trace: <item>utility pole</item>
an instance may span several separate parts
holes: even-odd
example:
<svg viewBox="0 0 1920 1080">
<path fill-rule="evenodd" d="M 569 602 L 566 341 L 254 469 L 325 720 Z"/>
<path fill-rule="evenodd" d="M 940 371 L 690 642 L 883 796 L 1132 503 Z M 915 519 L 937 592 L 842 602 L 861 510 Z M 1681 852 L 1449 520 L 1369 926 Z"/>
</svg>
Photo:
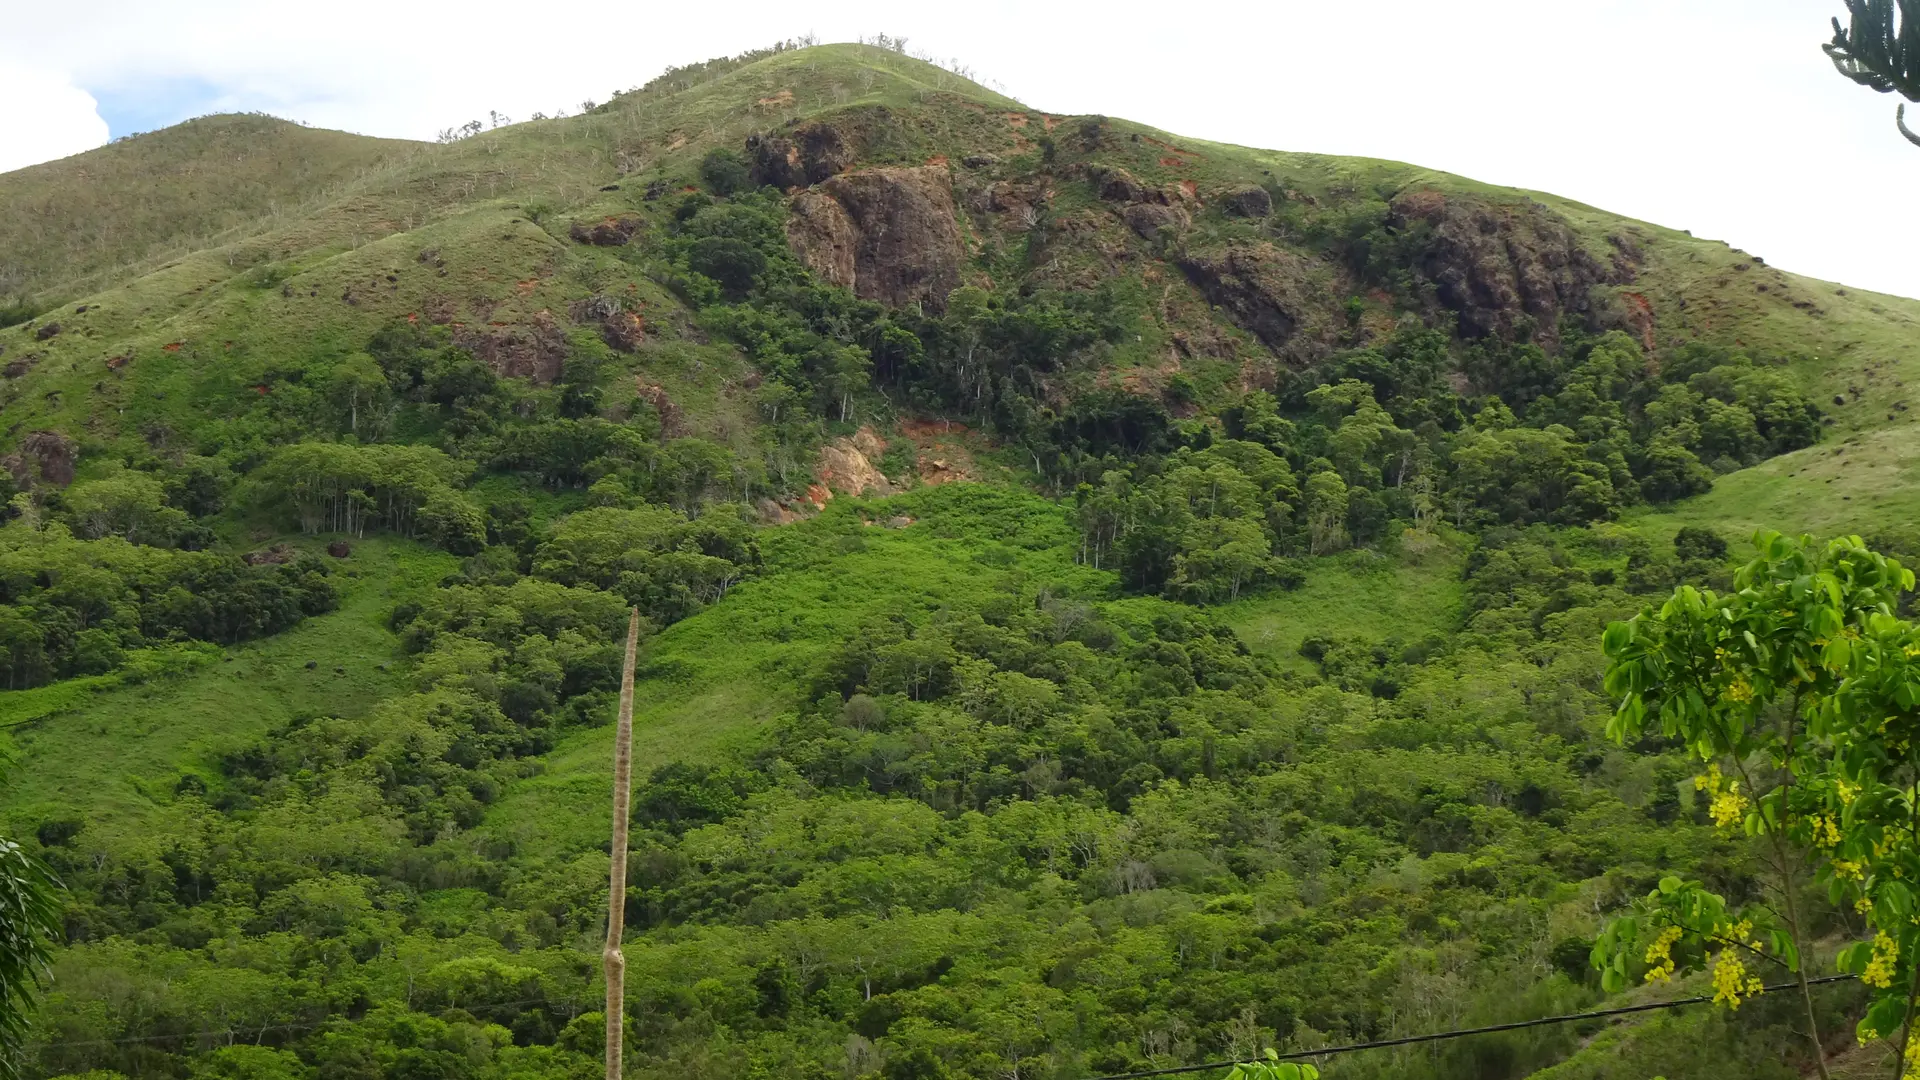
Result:
<svg viewBox="0 0 1920 1080">
<path fill-rule="evenodd" d="M 620 1080 L 622 1071 L 624 994 L 624 959 L 621 949 L 623 934 L 631 786 L 631 748 L 635 663 L 639 621 L 638 607 L 631 609 L 620 688 L 614 759 L 614 782 L 610 880 L 607 939 L 603 954 L 606 985 L 606 1046 L 605 1069 L 606 1080 Z"/>
</svg>

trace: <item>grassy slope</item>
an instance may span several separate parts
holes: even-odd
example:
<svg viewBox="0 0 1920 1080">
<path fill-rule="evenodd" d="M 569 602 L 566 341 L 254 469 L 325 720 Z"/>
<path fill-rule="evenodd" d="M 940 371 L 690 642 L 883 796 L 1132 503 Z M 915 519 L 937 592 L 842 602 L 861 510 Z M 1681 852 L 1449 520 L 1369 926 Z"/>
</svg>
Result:
<svg viewBox="0 0 1920 1080">
<path fill-rule="evenodd" d="M 0 389 L 0 423 L 19 431 L 51 425 L 108 437 L 157 422 L 185 429 L 222 404 L 208 395 L 245 393 L 278 356 L 347 352 L 382 322 L 439 305 L 458 318 L 512 323 L 603 288 L 631 286 L 669 338 L 678 305 L 604 252 L 583 251 L 564 238 L 569 219 L 660 208 L 639 195 L 649 178 L 686 182 L 703 150 L 806 118 L 882 105 L 903 119 L 873 157 L 910 162 L 977 148 L 1029 156 L 1043 131 L 1066 145 L 1079 140 L 1077 119 L 1037 113 L 922 62 L 869 47 L 842 45 L 781 54 L 685 89 L 667 87 L 625 96 L 585 116 L 520 124 L 448 146 L 392 145 L 247 117 L 211 118 L 0 178 L 0 205 L 31 205 L 48 184 L 86 171 L 115 213 L 93 215 L 114 237 L 149 237 L 156 209 L 223 200 L 239 218 L 202 224 L 194 214 L 169 212 L 181 225 L 154 243 L 173 243 L 219 224 L 225 241 L 83 298 L 91 310 L 53 312 L 67 332 L 42 343 L 26 327 L 0 333 L 5 360 L 30 359 L 32 371 Z M 1920 414 L 1901 410 L 1907 381 L 1920 379 L 1920 302 L 1851 290 L 1769 269 L 1724 245 L 1539 193 L 1515 192 L 1397 162 L 1254 150 L 1192 140 L 1115 119 L 1095 156 L 1125 165 L 1150 184 L 1192 181 L 1201 195 L 1269 178 L 1318 199 L 1426 186 L 1486 199 L 1536 198 L 1566 216 L 1597 253 L 1611 234 L 1632 236 L 1647 256 L 1638 281 L 1617 291 L 1650 303 L 1662 342 L 1690 335 L 1742 346 L 1791 368 L 1831 411 L 1840 434 L 1904 427 Z M 698 429 L 717 434 L 752 423 L 741 403 L 723 400 L 726 371 L 697 388 L 668 370 L 658 381 L 689 404 Z M 1812 526 L 1866 528 L 1905 508 L 1897 492 L 1869 509 L 1820 489 L 1804 516 Z M 161 182 L 140 200 L 113 194 L 158 160 L 180 175 L 233 177 L 234 192 Z M 241 133 L 276 150 L 251 152 L 236 174 L 214 156 Z M 1897 473 L 1901 441 L 1877 439 L 1861 449 Z M 1177 303 L 1175 319 L 1211 319 L 1204 304 Z M 134 257 L 142 240 L 109 244 L 116 264 Z M 1763 476 L 1729 478 L 1728 491 L 1767 486 Z M 430 249 L 444 261 L 443 273 L 417 259 Z M 282 209 L 277 216 L 242 211 L 261 202 Z M 1073 206 L 1073 185 L 1059 185 L 1063 206 Z M 1234 372 L 1193 373 L 1205 385 Z M 1719 503 L 1687 513 L 1712 520 Z M 18 230 L 33 213 L 4 216 Z M 316 189 L 335 196 L 312 206 Z"/>
<path fill-rule="evenodd" d="M 637 777 L 671 760 L 694 760 L 743 740 L 780 713 L 801 704 L 810 678 L 837 645 L 866 623 L 891 611 L 936 610 L 963 597 L 989 595 L 1006 574 L 1033 575 L 1082 595 L 1105 594 L 1112 577 L 1072 563 L 1071 528 L 1059 509 L 1035 496 L 969 485 L 931 489 L 882 501 L 836 500 L 826 514 L 768 537 L 769 574 L 736 586 L 721 603 L 663 632 L 646 647 L 636 691 L 634 758 Z M 567 851 L 593 848 L 602 834 L 610 792 L 611 726 L 576 733 L 547 756 L 543 775 L 516 785 L 490 813 L 485 827 L 538 850 Z M 914 525 L 898 530 L 863 523 L 902 515 L 917 518 Z"/>
<path fill-rule="evenodd" d="M 1275 657 L 1286 668 L 1308 674 L 1315 666 L 1297 653 L 1302 640 L 1312 635 L 1382 641 L 1392 637 L 1410 645 L 1429 633 L 1450 633 L 1459 626 L 1464 598 L 1461 582 L 1463 559 L 1458 549 L 1435 551 L 1419 559 L 1393 558 L 1362 550 L 1315 562 L 1301 588 L 1260 596 L 1219 608 L 1219 613 L 1253 651 Z"/>
<path fill-rule="evenodd" d="M 1870 532 L 1881 526 L 1909 524 L 1920 518 L 1920 433 L 1906 423 L 1835 439 L 1720 478 L 1711 492 L 1655 511 L 1642 510 L 1627 521 L 1662 541 L 1684 525 L 1713 527 L 1732 539 L 1744 540 L 1760 529 L 1827 536 Z"/>
<path fill-rule="evenodd" d="M 406 543 L 372 540 L 361 543 L 338 569 L 348 587 L 340 609 L 275 637 L 229 648 L 226 661 L 187 676 L 109 690 L 68 711 L 0 736 L 0 751 L 15 760 L 0 805 L 7 832 L 29 832 L 40 821 L 67 816 L 82 816 L 95 834 L 134 840 L 184 775 L 217 776 L 217 759 L 293 719 L 320 716 L 355 717 L 401 687 L 402 656 L 384 621 L 397 593 L 431 584 L 455 567 L 453 558 Z M 12 704 L 7 699 L 35 692 L 0 692 L 0 709 Z"/>
<path fill-rule="evenodd" d="M 0 253 L 0 294 L 14 290 L 48 299 L 83 294 L 150 260 L 217 245 L 222 239 L 254 230 L 261 222 L 311 213 L 363 175 L 404 160 L 424 145 L 311 128 L 260 115 L 219 115 L 192 120 L 161 131 L 135 136 L 84 154 L 0 175 Z"/>
</svg>

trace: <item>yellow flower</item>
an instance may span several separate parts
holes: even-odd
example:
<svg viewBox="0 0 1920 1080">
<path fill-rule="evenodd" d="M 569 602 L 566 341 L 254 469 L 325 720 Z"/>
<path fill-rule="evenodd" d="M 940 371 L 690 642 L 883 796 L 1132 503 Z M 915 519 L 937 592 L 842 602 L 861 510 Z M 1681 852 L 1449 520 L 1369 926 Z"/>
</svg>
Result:
<svg viewBox="0 0 1920 1080">
<path fill-rule="evenodd" d="M 1841 779 L 1835 779 L 1835 791 L 1843 804 L 1850 804 L 1860 791 L 1859 785 L 1853 784 Z"/>
<path fill-rule="evenodd" d="M 1749 802 L 1737 792 L 1738 781 L 1729 784 L 1728 788 L 1714 797 L 1709 808 L 1710 815 L 1717 826 L 1728 827 L 1738 824 L 1743 820 Z"/>
<path fill-rule="evenodd" d="M 1723 695 L 1729 700 L 1736 703 L 1742 703 L 1751 702 L 1754 697 L 1751 686 L 1744 678 L 1736 676 L 1729 684 Z"/>
<path fill-rule="evenodd" d="M 1719 953 L 1713 969 L 1713 981 L 1715 989 L 1714 1004 L 1725 1003 L 1731 1008 L 1737 1009 L 1744 998 L 1759 993 L 1762 988 L 1761 982 L 1747 971 L 1741 959 L 1731 947 Z"/>
<path fill-rule="evenodd" d="M 1871 899 L 1863 896 L 1854 903 L 1854 908 L 1857 913 L 1864 915 L 1871 915 L 1873 909 L 1873 905 Z"/>
<path fill-rule="evenodd" d="M 1836 876 L 1843 880 L 1864 878 L 1863 864 L 1857 861 L 1836 859 L 1832 863 Z"/>
<path fill-rule="evenodd" d="M 1705 774 L 1694 778 L 1694 783 L 1696 790 L 1709 791 L 1718 791 L 1721 785 L 1722 775 L 1717 764 L 1710 764 Z"/>
<path fill-rule="evenodd" d="M 1876 935 L 1870 960 L 1860 979 L 1867 985 L 1885 989 L 1891 985 L 1898 955 L 1898 943 L 1883 930 Z"/>
<path fill-rule="evenodd" d="M 1683 934 L 1678 926 L 1668 926 L 1649 945 L 1644 955 L 1644 962 L 1651 965 L 1644 979 L 1648 982 L 1658 981 L 1665 982 L 1670 980 L 1674 972 L 1674 962 L 1670 954 L 1671 947 Z"/>
<path fill-rule="evenodd" d="M 1722 827 L 1728 827 L 1741 823 L 1750 801 L 1738 793 L 1739 781 L 1725 778 L 1716 764 L 1710 764 L 1705 774 L 1694 778 L 1695 790 L 1706 791 L 1712 795 L 1709 812 L 1715 824 Z"/>
<path fill-rule="evenodd" d="M 1823 813 L 1815 815 L 1812 820 L 1813 830 L 1813 840 L 1816 846 L 1829 849 L 1837 847 L 1842 842 L 1842 836 L 1836 824 L 1831 816 Z"/>
<path fill-rule="evenodd" d="M 1902 1080 L 1920 1080 L 1920 1039 L 1908 1038 L 1908 1044 L 1903 1054 L 1904 1060 L 1904 1070 L 1902 1074 Z"/>
</svg>

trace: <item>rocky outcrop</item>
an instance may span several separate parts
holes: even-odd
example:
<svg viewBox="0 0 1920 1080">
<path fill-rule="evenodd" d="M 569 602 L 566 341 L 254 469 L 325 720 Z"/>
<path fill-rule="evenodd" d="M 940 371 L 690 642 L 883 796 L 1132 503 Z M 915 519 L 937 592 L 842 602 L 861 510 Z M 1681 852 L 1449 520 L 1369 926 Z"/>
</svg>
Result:
<svg viewBox="0 0 1920 1080">
<path fill-rule="evenodd" d="M 570 226 L 569 235 L 576 242 L 598 246 L 625 246 L 638 233 L 644 224 L 641 218 L 631 215 L 608 216 L 597 222 L 576 221 Z"/>
<path fill-rule="evenodd" d="M 1164 197 L 1146 187 L 1124 168 L 1109 166 L 1092 165 L 1087 168 L 1087 176 L 1102 200 L 1124 203 L 1132 203 L 1152 198 L 1156 201 L 1164 201 Z"/>
<path fill-rule="evenodd" d="M 968 198 L 968 208 L 978 219 L 1010 232 L 1026 232 L 1035 226 L 1052 200 L 1052 192 L 1043 178 L 1029 181 L 1000 180 L 992 182 L 983 189 L 976 189 Z"/>
<path fill-rule="evenodd" d="M 603 294 L 573 303 L 569 309 L 569 316 L 574 323 L 597 325 L 604 341 L 611 347 L 624 352 L 634 352 L 645 339 L 644 325 L 638 313 L 626 311 L 621 298 Z"/>
<path fill-rule="evenodd" d="M 483 329 L 463 328 L 454 334 L 455 343 L 503 377 L 527 378 L 544 385 L 557 378 L 569 351 L 565 334 L 547 311 L 536 312 L 526 323 L 504 326 L 490 326 Z"/>
<path fill-rule="evenodd" d="M 877 464 L 886 453 L 886 445 L 871 427 L 863 426 L 850 438 L 837 439 L 821 448 L 815 472 L 818 482 L 830 492 L 855 495 L 890 495 L 897 490 L 880 470 Z"/>
<path fill-rule="evenodd" d="M 1438 303 L 1457 314 L 1459 331 L 1465 336 L 1510 338 L 1530 332 L 1550 346 L 1557 338 L 1559 320 L 1566 315 L 1589 317 L 1593 312 L 1592 288 L 1631 279 L 1632 268 L 1623 262 L 1610 269 L 1586 251 L 1566 221 L 1539 203 L 1491 204 L 1423 189 L 1403 193 L 1390 204 L 1390 225 L 1398 231 L 1423 230 L 1429 234 L 1412 269 L 1419 278 L 1432 286 Z"/>
<path fill-rule="evenodd" d="M 1232 244 L 1214 253 L 1190 253 L 1179 258 L 1179 267 L 1210 301 L 1222 309 L 1238 324 L 1275 352 L 1292 353 L 1296 336 L 1306 329 L 1308 338 L 1316 338 L 1324 321 L 1315 301 L 1328 295 L 1324 286 L 1313 282 L 1316 267 L 1305 258 L 1266 242 Z"/>
<path fill-rule="evenodd" d="M 1102 200 L 1119 204 L 1115 211 L 1134 233 L 1144 239 L 1155 240 L 1167 231 L 1182 233 L 1191 225 L 1191 217 L 1185 205 L 1191 201 L 1187 191 L 1181 187 L 1153 188 L 1142 183 L 1125 169 L 1115 166 L 1091 165 L 1086 168 L 1087 179 Z"/>
<path fill-rule="evenodd" d="M 789 243 L 801 260 L 828 282 L 851 288 L 859 297 L 898 307 L 918 303 L 933 311 L 943 310 L 947 295 L 959 285 L 963 251 L 950 179 L 945 166 L 879 168 L 833 177 L 793 198 L 787 229 Z"/>
<path fill-rule="evenodd" d="M 784 135 L 755 135 L 747 140 L 751 178 L 757 185 L 770 185 L 784 190 L 817 184 L 849 168 L 857 159 L 858 149 L 850 138 L 837 127 L 824 123 L 813 123 L 799 127 Z"/>
</svg>

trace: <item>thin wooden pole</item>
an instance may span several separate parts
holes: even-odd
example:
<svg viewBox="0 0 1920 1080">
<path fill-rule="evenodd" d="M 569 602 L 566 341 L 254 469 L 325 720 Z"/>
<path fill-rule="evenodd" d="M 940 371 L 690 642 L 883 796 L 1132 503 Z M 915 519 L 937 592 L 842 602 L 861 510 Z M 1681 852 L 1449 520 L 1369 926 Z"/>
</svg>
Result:
<svg viewBox="0 0 1920 1080">
<path fill-rule="evenodd" d="M 603 955 L 606 986 L 606 1046 L 605 1073 L 607 1080 L 620 1080 L 622 1070 L 624 994 L 624 959 L 622 949 L 631 788 L 631 750 L 635 663 L 639 621 L 638 607 L 631 609 L 620 688 L 614 759 L 614 783 L 610 880 L 607 939 Z"/>
</svg>

